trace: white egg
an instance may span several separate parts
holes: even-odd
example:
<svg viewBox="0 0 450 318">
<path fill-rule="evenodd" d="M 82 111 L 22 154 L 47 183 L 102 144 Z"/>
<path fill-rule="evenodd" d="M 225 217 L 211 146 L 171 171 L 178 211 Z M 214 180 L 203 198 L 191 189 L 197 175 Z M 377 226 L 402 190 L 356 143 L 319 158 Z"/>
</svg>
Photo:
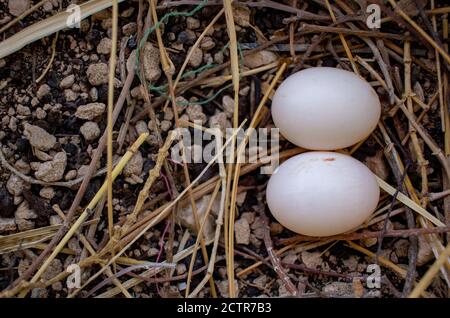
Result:
<svg viewBox="0 0 450 318">
<path fill-rule="evenodd" d="M 377 206 L 380 192 L 375 176 L 364 164 L 349 156 L 332 152 L 317 152 L 313 151 L 292 157 L 279 166 L 269 180 L 266 193 L 267 203 L 272 214 L 281 224 L 292 231 L 305 235 L 314 236 L 329 236 L 347 232 L 362 224 L 373 212 Z"/>
<path fill-rule="evenodd" d="M 352 145 L 366 138 L 375 129 L 381 113 L 380 101 L 374 89 L 363 79 L 354 73 L 339 69 L 327 67 L 317 67 L 303 70 L 292 75 L 283 81 L 275 93 L 272 102 L 272 115 L 275 125 L 279 128 L 282 135 L 291 142 L 301 147 L 314 150 L 331 150 L 344 148 Z"/>
</svg>

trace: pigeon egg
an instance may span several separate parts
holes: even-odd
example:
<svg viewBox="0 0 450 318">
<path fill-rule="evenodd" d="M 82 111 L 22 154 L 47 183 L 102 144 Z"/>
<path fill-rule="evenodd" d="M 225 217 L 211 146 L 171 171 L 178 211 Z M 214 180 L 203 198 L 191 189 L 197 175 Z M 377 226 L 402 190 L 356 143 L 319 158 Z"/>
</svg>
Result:
<svg viewBox="0 0 450 318">
<path fill-rule="evenodd" d="M 285 227 L 294 232 L 305 235 L 318 237 L 336 235 L 352 230 L 364 223 L 377 207 L 380 192 L 375 176 L 364 164 L 349 156 L 338 153 L 313 151 L 294 156 L 280 165 L 271 177 L 267 186 L 266 196 L 268 206 L 275 219 Z"/>
<path fill-rule="evenodd" d="M 272 102 L 272 116 L 275 124 L 286 139 L 300 147 L 313 150 L 333 150 L 348 147 L 366 138 L 376 128 L 381 112 L 379 97 L 369 83 L 354 73 L 336 68 L 326 67 L 313 67 L 293 74 L 283 81 L 275 93 Z"/>
</svg>

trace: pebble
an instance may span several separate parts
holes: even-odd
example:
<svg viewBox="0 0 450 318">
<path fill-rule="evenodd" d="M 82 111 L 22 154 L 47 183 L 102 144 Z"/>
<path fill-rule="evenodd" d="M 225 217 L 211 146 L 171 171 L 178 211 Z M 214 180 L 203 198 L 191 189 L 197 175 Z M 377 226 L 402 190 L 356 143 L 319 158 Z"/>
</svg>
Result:
<svg viewBox="0 0 450 318">
<path fill-rule="evenodd" d="M 40 100 L 44 98 L 46 96 L 50 94 L 51 90 L 50 86 L 46 84 L 44 84 L 40 86 L 36 94 L 36 97 Z"/>
<path fill-rule="evenodd" d="M 87 72 L 88 81 L 89 81 L 91 85 L 96 86 L 108 83 L 108 75 L 109 71 L 108 66 L 106 63 L 96 63 L 98 64 L 93 64 L 89 65 Z"/>
<path fill-rule="evenodd" d="M 39 108 L 36 109 L 35 114 L 35 115 L 37 119 L 42 119 L 46 118 L 47 114 L 47 112 L 43 110 L 43 109 L 39 107 Z"/>
<path fill-rule="evenodd" d="M 67 156 L 64 151 L 58 153 L 54 156 L 53 160 L 41 164 L 38 169 L 35 173 L 35 177 L 41 181 L 50 182 L 55 182 L 60 180 L 63 178 L 65 169 L 67 164 Z"/>
<path fill-rule="evenodd" d="M 77 175 L 77 171 L 75 170 L 71 170 L 69 171 L 68 171 L 64 178 L 66 181 L 70 180 L 75 179 Z"/>
<path fill-rule="evenodd" d="M 16 108 L 17 110 L 17 115 L 22 116 L 26 116 L 24 117 L 31 115 L 31 111 L 30 108 L 19 104 Z"/>
<path fill-rule="evenodd" d="M 172 126 L 172 122 L 167 120 L 163 120 L 162 122 L 161 120 L 160 126 L 162 131 L 166 132 L 166 131 L 170 130 L 170 129 Z"/>
<path fill-rule="evenodd" d="M 245 56 L 244 61 L 244 65 L 252 69 L 272 63 L 278 60 L 278 58 L 276 54 L 271 51 L 263 50 L 262 51 L 256 52 L 252 54 Z"/>
<path fill-rule="evenodd" d="M 99 43 L 97 47 L 97 53 L 106 55 L 110 54 L 112 45 L 112 40 L 106 37 L 107 38 L 103 38 Z"/>
<path fill-rule="evenodd" d="M 50 200 L 55 196 L 55 190 L 51 187 L 44 187 L 40 190 L 39 194 L 42 198 Z"/>
<path fill-rule="evenodd" d="M 126 36 L 130 36 L 137 32 L 137 24 L 134 22 L 132 22 L 127 24 L 122 27 L 122 33 Z"/>
<path fill-rule="evenodd" d="M 30 7 L 31 3 L 31 1 L 29 0 L 9 0 L 8 3 L 8 7 L 10 14 L 17 17 L 21 15 L 23 13 Z"/>
<path fill-rule="evenodd" d="M 89 121 L 85 123 L 80 127 L 80 131 L 81 133 L 87 141 L 91 141 L 97 139 L 100 135 L 100 129 L 97 123 L 95 122 Z"/>
<path fill-rule="evenodd" d="M 200 48 L 196 47 L 193 51 L 191 57 L 189 61 L 189 63 L 192 67 L 196 67 L 200 66 L 203 60 L 203 52 Z"/>
<path fill-rule="evenodd" d="M 75 92 L 71 89 L 65 89 L 64 92 L 64 96 L 66 101 L 68 102 L 72 102 L 74 101 L 78 98 L 79 94 Z"/>
<path fill-rule="evenodd" d="M 16 175 L 15 174 L 11 174 L 11 175 L 7 182 L 6 187 L 9 193 L 15 196 L 20 196 L 23 192 L 23 190 L 29 188 L 29 185 L 23 180 Z"/>
<path fill-rule="evenodd" d="M 73 74 L 71 75 L 70 75 L 61 80 L 60 84 L 60 88 L 64 89 L 68 89 L 69 88 L 74 84 L 75 80 L 75 76 Z"/>
<path fill-rule="evenodd" d="M 129 177 L 133 175 L 139 176 L 141 174 L 143 167 L 143 159 L 142 155 L 140 151 L 137 151 L 125 166 L 123 170 L 123 172 L 124 176 Z"/>
<path fill-rule="evenodd" d="M 200 46 L 201 46 L 202 49 L 206 51 L 210 50 L 215 47 L 215 43 L 211 37 L 206 36 L 206 37 L 203 38 Z"/>
<path fill-rule="evenodd" d="M 16 229 L 16 224 L 14 218 L 1 218 L 0 216 L 0 234 L 2 234 L 8 232 L 15 231 Z"/>
<path fill-rule="evenodd" d="M 25 123 L 23 132 L 24 136 L 28 139 L 31 145 L 36 148 L 43 151 L 47 151 L 51 149 L 55 146 L 56 142 L 56 138 L 40 127 L 32 125 Z"/>
<path fill-rule="evenodd" d="M 254 212 L 246 212 L 242 213 L 242 214 L 240 218 L 242 219 L 246 219 L 249 224 L 251 224 L 255 221 L 256 213 Z"/>
<path fill-rule="evenodd" d="M 222 297 L 227 298 L 229 297 L 229 285 L 228 280 L 222 280 L 224 281 L 220 281 L 217 285 L 219 292 Z M 239 283 L 235 278 L 235 295 L 238 296 L 239 292 Z"/>
<path fill-rule="evenodd" d="M 140 58 L 142 63 L 143 63 L 144 73 L 146 80 L 153 82 L 157 81 L 161 75 L 159 50 L 152 45 L 151 43 L 147 42 L 144 47 L 143 53 Z M 127 61 L 127 69 L 129 73 L 136 65 L 136 49 L 130 55 Z"/>
<path fill-rule="evenodd" d="M 140 135 L 144 133 L 149 133 L 149 128 L 148 130 L 147 123 L 145 121 L 141 120 L 137 122 L 136 121 L 135 128 L 136 132 L 139 136 Z"/>
<path fill-rule="evenodd" d="M 195 231 L 196 227 L 195 225 L 195 221 L 192 210 L 192 206 L 189 204 L 177 210 L 176 221 L 183 226 Z M 214 206 L 207 218 L 203 228 L 203 233 L 206 240 L 212 239 L 214 237 L 215 225 L 215 219 L 212 214 L 216 208 Z M 211 195 L 207 195 L 196 201 L 196 204 L 199 220 L 203 220 L 204 218 L 207 207 L 211 198 Z M 219 198 L 215 199 L 218 200 Z"/>
<path fill-rule="evenodd" d="M 95 103 L 91 103 L 84 105 L 78 107 L 76 112 L 75 115 L 77 118 L 88 120 L 92 120 L 97 117 L 101 115 L 105 112 L 106 106 L 105 104 L 101 103 L 93 102 Z"/>
<path fill-rule="evenodd" d="M 353 288 L 352 283 L 342 282 L 334 282 L 332 283 L 327 285 L 323 288 L 323 292 L 327 294 L 327 296 L 332 297 L 338 297 L 336 296 L 345 297 L 343 296 L 352 297 L 353 295 Z"/>
<path fill-rule="evenodd" d="M 54 158 L 50 155 L 44 152 L 37 149 L 34 149 L 34 153 L 37 158 L 42 161 L 49 161 L 53 159 Z"/>
<path fill-rule="evenodd" d="M 424 236 L 419 236 L 418 239 L 418 249 L 417 262 L 417 266 L 422 266 L 426 264 L 431 261 L 434 257 L 430 244 L 427 242 Z"/>
<path fill-rule="evenodd" d="M 206 115 L 203 112 L 203 110 L 201 106 L 197 104 L 191 104 L 187 106 L 186 112 L 191 122 L 200 121 L 202 125 L 206 123 L 207 119 Z"/>
<path fill-rule="evenodd" d="M 231 96 L 227 95 L 224 95 L 222 99 L 222 106 L 227 116 L 227 117 L 231 118 L 233 116 L 234 110 L 234 100 Z"/>
<path fill-rule="evenodd" d="M 226 112 L 219 112 L 209 118 L 209 127 L 212 128 L 219 128 L 224 135 L 226 132 L 226 128 L 231 128 L 231 124 L 227 119 L 227 115 L 224 113 Z"/>
<path fill-rule="evenodd" d="M 98 99 L 98 92 L 97 88 L 93 87 L 89 90 L 89 96 L 92 102 L 96 102 Z"/>
<path fill-rule="evenodd" d="M 235 6 L 233 9 L 233 14 L 234 20 L 236 24 L 242 27 L 248 27 L 250 24 L 250 9 L 246 7 L 240 6 Z"/>
<path fill-rule="evenodd" d="M 200 26 L 200 22 L 199 20 L 192 17 L 187 17 L 186 22 L 187 28 L 191 30 L 194 30 L 199 28 Z"/>
<path fill-rule="evenodd" d="M 241 218 L 235 222 L 234 227 L 235 234 L 236 244 L 241 244 L 248 245 L 250 242 L 250 226 L 247 220 Z"/>
<path fill-rule="evenodd" d="M 29 208 L 29 205 L 27 201 L 23 201 L 18 207 L 15 213 L 15 221 L 19 230 L 19 231 L 23 231 L 33 229 L 35 224 L 34 223 L 33 219 L 37 218 L 36 214 L 33 210 Z"/>
<path fill-rule="evenodd" d="M 322 264 L 322 260 L 320 252 L 313 252 L 303 251 L 301 254 L 301 259 L 304 265 L 308 267 L 309 268 L 315 269 Z"/>
<path fill-rule="evenodd" d="M 29 163 L 22 159 L 20 159 L 16 161 L 14 165 L 17 170 L 24 174 L 28 174 L 29 173 L 31 169 Z"/>
<path fill-rule="evenodd" d="M 43 7 L 44 11 L 49 12 L 51 12 L 53 10 L 53 6 L 51 2 L 52 1 L 48 1 L 44 3 Z"/>
</svg>

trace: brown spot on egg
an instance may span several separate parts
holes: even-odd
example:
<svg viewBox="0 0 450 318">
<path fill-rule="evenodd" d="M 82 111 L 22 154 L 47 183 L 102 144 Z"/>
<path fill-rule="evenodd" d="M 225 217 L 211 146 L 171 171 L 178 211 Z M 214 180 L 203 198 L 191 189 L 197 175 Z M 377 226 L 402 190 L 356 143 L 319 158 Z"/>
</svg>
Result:
<svg viewBox="0 0 450 318">
<path fill-rule="evenodd" d="M 333 161 L 336 159 L 332 157 L 329 158 L 324 158 L 323 161 Z"/>
</svg>

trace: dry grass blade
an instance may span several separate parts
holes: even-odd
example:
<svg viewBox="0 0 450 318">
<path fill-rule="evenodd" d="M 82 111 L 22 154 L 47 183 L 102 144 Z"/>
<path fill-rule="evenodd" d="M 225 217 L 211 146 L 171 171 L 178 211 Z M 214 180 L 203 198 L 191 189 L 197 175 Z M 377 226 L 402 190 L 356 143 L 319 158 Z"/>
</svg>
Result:
<svg viewBox="0 0 450 318">
<path fill-rule="evenodd" d="M 107 186 L 106 181 L 91 201 L 84 211 L 59 243 L 55 248 L 52 253 L 41 266 L 33 277 L 30 282 L 33 283 L 37 282 L 40 277 L 45 271 L 48 267 L 53 259 L 58 255 L 60 251 L 74 234 L 84 221 L 90 214 L 92 210 L 99 201 L 103 196 L 106 190 Z M 145 140 L 149 134 L 142 134 L 125 154 L 114 169 L 112 175 L 113 180 L 120 174 L 126 164 Z M 27 294 L 26 293 L 21 293 L 22 298 Z"/>
<path fill-rule="evenodd" d="M 68 11 L 63 11 L 51 17 L 36 23 L 17 33 L 4 41 L 0 43 L 0 58 L 3 58 L 19 50 L 25 46 L 33 42 L 67 28 L 72 12 Z M 81 19 L 83 19 L 102 10 L 111 6 L 113 1 L 109 0 L 92 0 L 79 5 Z M 121 2 L 125 0 L 117 0 Z"/>
</svg>

